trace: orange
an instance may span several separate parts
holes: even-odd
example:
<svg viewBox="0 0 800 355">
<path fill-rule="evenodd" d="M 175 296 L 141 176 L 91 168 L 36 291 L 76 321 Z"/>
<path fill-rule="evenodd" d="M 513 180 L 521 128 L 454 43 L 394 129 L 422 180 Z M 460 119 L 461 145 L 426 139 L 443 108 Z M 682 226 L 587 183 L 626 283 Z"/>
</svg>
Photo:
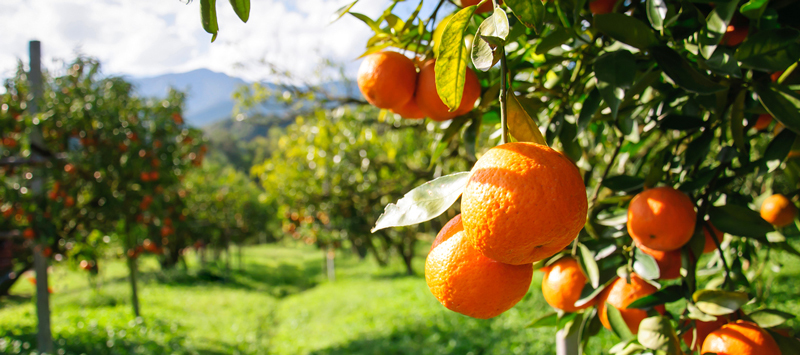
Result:
<svg viewBox="0 0 800 355">
<path fill-rule="evenodd" d="M 481 255 L 469 242 L 465 235 L 460 215 L 454 218 L 440 231 L 426 260 L 425 269 L 426 282 L 434 296 L 448 309 L 474 318 L 489 319 L 499 315 L 512 307 L 522 299 L 529 289 L 533 271 L 532 265 L 510 265 L 501 263 Z"/>
<path fill-rule="evenodd" d="M 781 352 L 775 340 L 763 329 L 754 323 L 741 320 L 734 323 L 726 324 L 719 329 L 710 333 L 703 343 L 701 353 L 715 353 L 718 355 L 763 355 L 772 354 L 779 355 Z"/>
<path fill-rule="evenodd" d="M 553 307 L 568 312 L 574 312 L 592 306 L 592 301 L 580 307 L 576 307 L 575 304 L 580 298 L 582 290 L 587 280 L 578 263 L 573 257 L 563 257 L 553 264 L 543 269 L 544 273 L 544 277 L 542 281 L 542 292 L 545 299 L 548 304 Z"/>
<path fill-rule="evenodd" d="M 397 52 L 384 51 L 371 54 L 364 59 L 359 68 L 357 82 L 361 92 L 369 103 L 379 108 L 388 109 L 399 107 L 405 104 L 413 97 L 417 78 L 416 69 L 411 59 Z"/>
<path fill-rule="evenodd" d="M 406 119 L 421 119 L 425 118 L 425 114 L 421 111 L 418 105 L 415 96 L 405 104 L 399 107 L 391 109 L 392 112 L 397 114 Z"/>
<path fill-rule="evenodd" d="M 720 42 L 721 45 L 730 46 L 736 46 L 743 42 L 747 36 L 749 31 L 749 26 L 738 26 L 728 25 L 727 29 Z"/>
<path fill-rule="evenodd" d="M 764 130 L 772 123 L 773 119 L 773 117 L 769 114 L 761 114 L 757 119 L 754 125 L 753 124 L 753 128 L 759 131 Z"/>
<path fill-rule="evenodd" d="M 690 240 L 695 230 L 696 214 L 693 203 L 686 194 L 671 187 L 659 187 L 643 191 L 638 194 L 631 200 L 628 210 L 627 230 L 636 243 L 660 251 L 669 251 L 679 249 Z"/>
<path fill-rule="evenodd" d="M 618 278 L 599 295 L 598 301 L 598 312 L 601 322 L 606 329 L 611 329 L 607 314 L 606 303 L 610 304 L 619 310 L 623 319 L 632 333 L 637 334 L 640 322 L 647 317 L 647 311 L 640 309 L 626 309 L 627 305 L 642 297 L 655 293 L 657 289 L 642 279 L 637 274 L 631 273 L 631 283 L 628 285 L 626 278 Z M 655 307 L 662 314 L 665 312 L 664 305 Z"/>
<path fill-rule="evenodd" d="M 681 250 L 666 251 L 662 251 L 651 249 L 643 245 L 637 244 L 637 247 L 643 252 L 653 257 L 658 265 L 660 272 L 660 279 L 669 280 L 678 278 L 681 276 L 680 272 L 682 261 Z"/>
<path fill-rule="evenodd" d="M 416 91 L 416 100 L 420 110 L 428 117 L 437 121 L 445 121 L 467 113 L 473 109 L 476 102 L 480 96 L 481 87 L 476 74 L 470 69 L 466 69 L 464 89 L 461 103 L 457 109 L 453 112 L 449 112 L 448 108 L 441 100 L 436 90 L 435 77 L 435 61 L 431 60 L 424 64 L 420 70 L 417 82 Z"/>
<path fill-rule="evenodd" d="M 697 330 L 696 338 L 694 347 L 690 350 L 696 351 L 700 349 L 709 334 L 727 324 L 727 319 L 718 316 L 716 320 L 709 322 L 695 320 L 695 327 Z M 695 337 L 694 333 L 691 328 L 681 335 L 688 348 L 691 347 L 693 338 Z"/>
<path fill-rule="evenodd" d="M 783 227 L 792 223 L 797 215 L 797 207 L 787 198 L 781 194 L 775 194 L 765 199 L 761 206 L 760 213 L 761 217 L 768 222 L 778 227 Z"/>
<path fill-rule="evenodd" d="M 613 12 L 614 7 L 616 3 L 616 0 L 595 0 L 589 3 L 590 10 L 593 14 L 597 15 L 601 14 L 605 14 Z"/>
<path fill-rule="evenodd" d="M 464 227 L 471 242 L 483 255 L 501 262 L 516 265 L 527 264 L 552 256 L 574 240 L 586 221 L 587 199 L 584 185 L 579 170 L 565 156 L 547 146 L 533 143 L 515 142 L 497 146 L 487 151 L 475 164 L 462 196 L 461 204 Z"/>
<path fill-rule="evenodd" d="M 703 253 L 707 253 L 712 252 L 716 250 L 716 245 L 713 240 L 712 236 L 704 226 L 703 230 L 705 238 L 705 242 L 704 246 Z M 706 222 L 716 237 L 718 242 L 722 243 L 724 237 L 724 233 L 715 228 L 710 222 Z"/>
<path fill-rule="evenodd" d="M 491 0 L 489 0 L 480 6 L 476 9 L 476 13 L 483 13 L 488 12 L 493 10 L 493 4 Z M 476 5 L 482 1 L 480 0 L 461 0 L 461 6 L 464 7 Z M 499 0 L 499 5 L 503 4 L 503 0 Z"/>
</svg>

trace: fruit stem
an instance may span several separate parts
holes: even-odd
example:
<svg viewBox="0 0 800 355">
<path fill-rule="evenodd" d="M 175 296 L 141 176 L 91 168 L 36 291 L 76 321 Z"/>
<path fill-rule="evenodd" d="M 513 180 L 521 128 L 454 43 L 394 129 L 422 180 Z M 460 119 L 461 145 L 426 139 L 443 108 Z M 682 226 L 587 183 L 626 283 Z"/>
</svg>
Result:
<svg viewBox="0 0 800 355">
<path fill-rule="evenodd" d="M 500 98 L 501 120 L 501 128 L 502 132 L 501 143 L 502 144 L 508 143 L 509 139 L 508 138 L 507 113 L 507 107 L 508 91 L 506 81 L 506 77 L 508 72 L 506 56 L 504 48 L 501 48 L 501 77 Z"/>
</svg>

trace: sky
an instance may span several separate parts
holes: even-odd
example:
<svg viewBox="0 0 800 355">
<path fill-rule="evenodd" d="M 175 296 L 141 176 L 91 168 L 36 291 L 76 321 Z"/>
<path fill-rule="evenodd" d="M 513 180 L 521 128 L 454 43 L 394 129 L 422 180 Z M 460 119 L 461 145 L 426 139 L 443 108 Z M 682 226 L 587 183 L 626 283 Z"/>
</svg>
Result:
<svg viewBox="0 0 800 355">
<path fill-rule="evenodd" d="M 6 78 L 12 75 L 20 58 L 27 62 L 28 40 L 42 41 L 43 67 L 55 69 L 74 58 L 78 53 L 100 59 L 104 74 L 129 75 L 140 77 L 182 72 L 204 68 L 252 81 L 271 80 L 269 67 L 258 63 L 265 61 L 304 80 L 313 80 L 315 71 L 324 57 L 347 65 L 347 74 L 354 76 L 357 69 L 355 58 L 363 52 L 371 32 L 367 26 L 349 15 L 331 25 L 332 14 L 339 8 L 353 0 L 251 0 L 251 11 L 248 23 L 242 23 L 225 0 L 216 1 L 220 31 L 215 43 L 210 43 L 211 35 L 202 30 L 198 0 L 143 0 L 4 0 L 0 16 L 0 78 Z M 361 0 L 352 10 L 376 18 L 389 4 L 390 0 Z M 419 2 L 412 0 L 397 5 L 395 13 L 409 15 Z M 438 1 L 428 0 L 424 2 L 423 14 L 430 14 Z"/>
</svg>

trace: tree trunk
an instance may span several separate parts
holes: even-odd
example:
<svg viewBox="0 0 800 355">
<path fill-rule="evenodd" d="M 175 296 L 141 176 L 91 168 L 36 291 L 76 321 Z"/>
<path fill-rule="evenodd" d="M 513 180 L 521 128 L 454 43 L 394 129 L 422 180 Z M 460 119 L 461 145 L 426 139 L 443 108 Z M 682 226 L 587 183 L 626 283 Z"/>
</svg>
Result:
<svg viewBox="0 0 800 355">
<path fill-rule="evenodd" d="M 40 353 L 52 353 L 53 349 L 52 334 L 51 330 L 48 280 L 47 269 L 47 258 L 44 257 L 39 249 L 41 247 L 36 247 L 34 251 L 34 267 L 36 271 L 36 276 L 37 280 L 36 287 L 36 305 L 38 324 L 37 342 Z"/>
<path fill-rule="evenodd" d="M 243 246 L 240 242 L 240 244 L 238 244 L 238 261 L 239 265 L 238 267 L 240 271 L 243 271 L 244 270 L 243 261 Z"/>
<path fill-rule="evenodd" d="M 136 317 L 140 317 L 140 311 L 138 295 L 137 288 L 137 267 L 135 258 L 128 257 L 127 261 L 129 269 L 129 280 L 131 288 L 131 293 L 133 310 Z"/>
<path fill-rule="evenodd" d="M 402 257 L 406 267 L 406 271 L 408 276 L 415 275 L 412 267 L 412 262 L 414 255 L 414 248 L 417 240 L 414 230 L 410 230 L 405 233 L 405 237 L 398 246 L 398 248 Z"/>
<path fill-rule="evenodd" d="M 335 280 L 335 249 L 331 248 L 329 248 L 326 253 L 326 257 L 327 261 L 326 266 L 327 271 L 327 275 L 329 282 L 334 282 Z"/>
<path fill-rule="evenodd" d="M 23 273 L 29 270 L 33 267 L 33 263 L 25 263 L 21 269 L 12 272 L 15 274 L 13 278 L 9 277 L 5 277 L 0 283 L 0 296 L 4 296 L 9 294 L 9 289 L 13 286 Z"/>
</svg>

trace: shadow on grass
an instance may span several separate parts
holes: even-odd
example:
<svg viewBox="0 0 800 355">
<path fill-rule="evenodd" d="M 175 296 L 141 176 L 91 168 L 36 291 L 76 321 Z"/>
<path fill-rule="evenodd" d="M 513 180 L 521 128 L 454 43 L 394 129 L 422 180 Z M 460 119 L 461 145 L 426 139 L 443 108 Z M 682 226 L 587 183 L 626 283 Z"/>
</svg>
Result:
<svg viewBox="0 0 800 355">
<path fill-rule="evenodd" d="M 32 300 L 32 296 L 28 295 L 5 295 L 0 297 L 0 308 L 16 306 L 21 304 L 28 303 Z"/>
</svg>

